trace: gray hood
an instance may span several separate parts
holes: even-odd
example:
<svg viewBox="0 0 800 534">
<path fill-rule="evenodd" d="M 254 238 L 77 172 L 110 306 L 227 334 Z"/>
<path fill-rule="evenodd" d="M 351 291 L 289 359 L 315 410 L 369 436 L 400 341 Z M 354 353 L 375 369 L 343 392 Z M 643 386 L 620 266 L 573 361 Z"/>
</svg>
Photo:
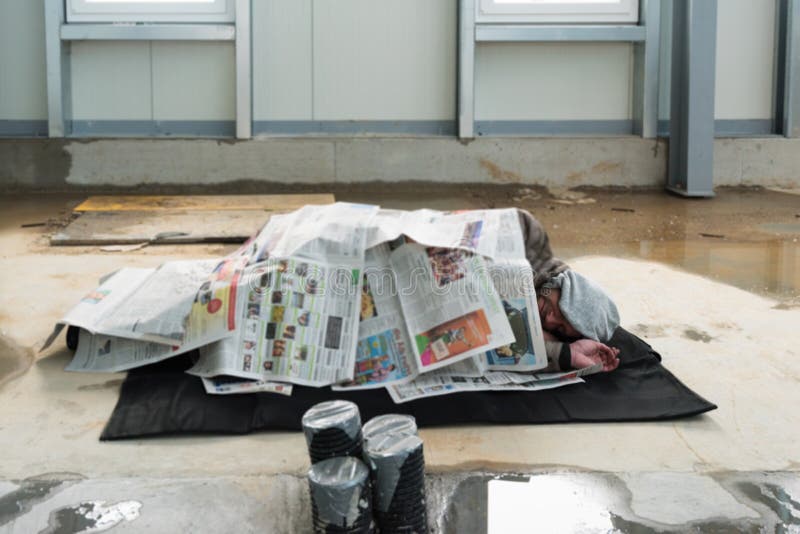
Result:
<svg viewBox="0 0 800 534">
<path fill-rule="evenodd" d="M 543 287 L 560 288 L 559 307 L 563 315 L 577 331 L 587 338 L 602 342 L 609 341 L 620 322 L 619 313 L 617 307 L 605 291 L 598 285 L 587 278 L 572 270 L 567 270 L 550 279 Z"/>
</svg>

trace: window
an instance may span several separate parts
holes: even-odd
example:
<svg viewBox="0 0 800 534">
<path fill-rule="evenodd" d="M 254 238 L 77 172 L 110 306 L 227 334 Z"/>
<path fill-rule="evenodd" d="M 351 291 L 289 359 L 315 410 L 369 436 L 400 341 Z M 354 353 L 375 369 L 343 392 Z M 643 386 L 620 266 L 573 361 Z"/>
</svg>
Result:
<svg viewBox="0 0 800 534">
<path fill-rule="evenodd" d="M 592 23 L 598 24 L 615 23 L 638 24 L 638 0 L 478 0 L 477 22 L 520 22 L 553 24 Z"/>
<path fill-rule="evenodd" d="M 104 22 L 108 23 L 121 22 L 206 22 L 221 23 L 234 21 L 234 10 L 235 0 L 67 0 L 67 22 Z"/>
</svg>

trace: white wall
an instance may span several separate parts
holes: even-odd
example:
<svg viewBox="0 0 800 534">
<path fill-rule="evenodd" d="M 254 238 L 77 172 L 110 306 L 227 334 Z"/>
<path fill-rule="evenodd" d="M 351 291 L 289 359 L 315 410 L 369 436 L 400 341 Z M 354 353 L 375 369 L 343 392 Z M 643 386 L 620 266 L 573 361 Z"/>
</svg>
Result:
<svg viewBox="0 0 800 534">
<path fill-rule="evenodd" d="M 43 0 L 0 0 L 0 120 L 43 120 L 47 118 L 46 83 Z"/>
<path fill-rule="evenodd" d="M 312 52 L 312 0 L 263 0 L 253 4 L 252 20 L 253 32 L 253 112 L 255 120 L 312 120 L 313 83 Z"/>
<path fill-rule="evenodd" d="M 254 3 L 254 119 L 262 120 L 452 120 L 455 116 L 457 0 L 269 0 Z"/>
<path fill-rule="evenodd" d="M 718 17 L 716 71 L 715 113 L 716 119 L 770 119 L 773 115 L 773 79 L 776 0 L 719 0 L 718 5 Z"/>
<path fill-rule="evenodd" d="M 71 55 L 72 75 L 72 110 L 74 120 L 233 120 L 235 115 L 234 47 L 231 43 L 143 42 L 77 42 L 72 44 Z"/>
<path fill-rule="evenodd" d="M 776 0 L 718 0 L 717 30 L 715 106 L 715 117 L 719 120 L 754 119 L 771 119 L 773 115 L 773 83 Z M 670 96 L 671 51 L 670 47 L 672 0 L 662 0 L 662 31 L 660 65 L 661 90 L 659 94 L 659 119 L 669 120 Z"/>
<path fill-rule="evenodd" d="M 622 43 L 529 43 L 515 44 L 494 43 L 477 45 L 475 74 L 476 120 L 622 120 L 631 118 L 632 70 L 633 56 L 631 44 Z"/>
<path fill-rule="evenodd" d="M 361 120 L 454 120 L 456 114 L 457 0 L 253 0 L 254 119 L 258 121 Z M 93 42 L 72 45 L 72 93 L 75 120 L 234 120 L 234 51 L 232 43 L 129 43 Z M 631 118 L 632 53 L 630 44 L 573 43 L 569 44 L 478 44 L 476 51 L 476 119 L 481 120 L 626 120 Z M 775 0 L 719 0 L 716 111 L 717 119 L 769 119 L 772 114 L 772 85 Z M 43 0 L 1 0 L 0 5 L 0 120 L 46 120 L 46 93 Z M 663 50 L 661 70 L 664 91 L 660 95 L 659 118 L 669 117 L 669 50 Z M 669 12 L 670 0 L 664 0 L 664 13 Z"/>
</svg>

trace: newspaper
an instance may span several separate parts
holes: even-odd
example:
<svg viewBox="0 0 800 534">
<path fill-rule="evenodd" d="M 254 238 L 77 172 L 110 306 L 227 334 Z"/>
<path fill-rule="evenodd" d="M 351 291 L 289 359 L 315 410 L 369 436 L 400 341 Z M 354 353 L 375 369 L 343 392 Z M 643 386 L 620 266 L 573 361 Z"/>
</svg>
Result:
<svg viewBox="0 0 800 534">
<path fill-rule="evenodd" d="M 361 290 L 362 268 L 347 269 L 306 260 L 272 258 L 246 268 L 240 283 L 237 315 L 241 326 L 232 337 L 201 348 L 199 361 L 187 372 L 208 377 L 222 374 L 253 379 L 264 378 L 311 386 L 321 386 L 352 379 L 359 314 L 357 294 Z"/>
<path fill-rule="evenodd" d="M 218 264 L 218 260 L 169 261 L 156 269 L 140 269 L 124 268 L 106 278 L 98 288 L 87 295 L 59 321 L 43 348 L 47 347 L 53 341 L 64 325 L 73 325 L 93 333 L 172 345 L 182 345 L 185 341 L 208 342 L 212 338 L 206 330 L 195 330 L 196 337 L 187 336 L 187 323 L 198 293 L 198 288 L 207 281 Z M 228 300 L 216 298 L 213 303 L 214 310 L 223 314 Z M 209 305 L 205 314 L 213 308 Z M 226 334 L 217 333 L 218 338 Z"/>
<path fill-rule="evenodd" d="M 165 263 L 158 269 L 122 269 L 103 278 L 100 287 L 90 293 L 62 318 L 45 344 L 45 349 L 67 323 L 81 328 L 78 348 L 72 362 L 66 367 L 67 371 L 94 372 L 118 372 L 155 362 L 184 353 L 229 335 L 236 329 L 235 317 L 229 312 L 235 304 L 236 280 L 240 273 L 245 259 L 203 260 Z"/>
<path fill-rule="evenodd" d="M 204 387 L 207 393 L 220 395 L 263 392 L 274 393 L 289 396 L 292 394 L 293 385 L 263 380 L 250 380 L 232 377 L 221 376 L 210 378 L 202 377 Z"/>
<path fill-rule="evenodd" d="M 381 209 L 377 212 L 368 229 L 367 247 L 370 248 L 382 243 L 392 241 L 403 235 L 418 243 L 431 247 L 454 248 L 465 250 L 493 259 L 506 258 L 524 258 L 524 244 L 517 209 L 506 209 L 445 212 L 427 209 L 409 211 Z"/>
<path fill-rule="evenodd" d="M 307 206 L 267 224 L 254 241 L 248 257 L 259 261 L 248 266 L 239 284 L 236 316 L 241 324 L 233 336 L 200 348 L 200 360 L 187 372 L 200 376 L 208 377 L 222 374 L 253 379 L 261 378 L 311 386 L 322 386 L 353 380 L 364 267 L 364 258 L 368 224 L 377 211 L 377 206 L 338 203 L 327 206 Z"/>
<path fill-rule="evenodd" d="M 179 346 L 172 346 L 159 343 L 136 340 L 99 334 L 92 334 L 86 330 L 81 330 L 79 334 L 79 343 L 72 360 L 64 370 L 78 372 L 120 372 L 145 365 L 158 362 L 193 350 L 199 347 L 198 343 Z"/>
<path fill-rule="evenodd" d="M 390 266 L 390 247 L 385 243 L 368 249 L 365 254 L 365 267 L 360 302 L 360 311 L 355 363 L 353 380 L 334 387 L 334 390 L 378 388 L 390 383 L 398 384 L 413 380 L 419 373 L 412 349 L 412 343 L 407 330 L 393 272 Z"/>
<path fill-rule="evenodd" d="M 387 387 L 390 395 L 396 404 L 422 398 L 462 392 L 477 391 L 533 391 L 556 388 L 585 382 L 582 377 L 598 372 L 603 369 L 600 364 L 584 369 L 559 373 L 529 374 L 502 372 L 488 372 L 480 376 L 464 376 L 448 372 L 444 370 L 420 376 L 417 380 L 406 384 Z"/>
<path fill-rule="evenodd" d="M 422 246 L 415 243 L 403 243 L 391 253 L 391 266 L 397 278 L 399 296 L 418 368 L 422 372 L 434 370 L 513 342 L 514 336 L 500 299 L 490 279 L 486 260 L 482 256 L 461 250 Z"/>
<path fill-rule="evenodd" d="M 490 371 L 478 375 L 471 373 L 462 374 L 456 365 L 425 374 L 406 384 L 386 386 L 389 393 L 396 404 L 416 399 L 453 393 L 475 391 L 508 391 L 515 390 L 534 391 L 571 385 L 583 382 L 582 377 L 602 371 L 602 363 L 584 369 L 554 373 L 523 373 Z"/>
<path fill-rule="evenodd" d="M 548 363 L 534 286 L 533 273 L 527 260 L 509 259 L 493 262 L 490 267 L 494 284 L 502 300 L 503 308 L 512 330 L 515 339 L 512 343 L 495 348 L 485 353 L 488 370 L 533 371 L 545 368 Z"/>
<path fill-rule="evenodd" d="M 555 388 L 584 382 L 582 378 L 576 376 L 554 379 L 533 381 L 522 383 L 493 384 L 485 377 L 464 377 L 445 375 L 428 374 L 414 381 L 403 385 L 386 387 L 394 403 L 402 403 L 418 399 L 455 393 L 482 391 L 506 391 L 517 390 L 534 391 Z"/>
<path fill-rule="evenodd" d="M 48 348 L 66 325 L 72 325 L 93 332 L 97 332 L 97 326 L 107 314 L 120 305 L 150 276 L 154 273 L 156 269 L 132 268 L 124 268 L 105 276 L 101 281 L 100 287 L 84 296 L 55 326 L 52 332 L 43 345 L 42 350 Z"/>
<path fill-rule="evenodd" d="M 48 346 L 65 324 L 80 326 L 79 345 L 68 371 L 120 372 L 199 348 L 199 359 L 188 372 L 203 378 L 209 392 L 275 391 L 289 395 L 292 384 L 348 390 L 386 387 L 397 402 L 458 391 L 523 389 L 534 390 L 580 382 L 580 377 L 598 369 L 556 374 L 536 374 L 547 365 L 542 328 L 517 210 L 511 209 L 456 212 L 381 210 L 377 206 L 337 203 L 325 206 L 306 206 L 289 214 L 273 215 L 261 230 L 234 253 L 220 260 L 169 261 L 156 269 L 122 269 L 104 278 L 99 286 L 64 316 L 44 346 Z"/>
<path fill-rule="evenodd" d="M 274 228 L 266 227 L 263 240 L 268 243 L 267 254 L 261 251 L 260 257 L 302 258 L 335 265 L 363 264 L 364 254 L 369 224 L 379 210 L 378 206 L 346 203 L 336 203 L 331 205 L 305 206 L 291 213 Z"/>
</svg>

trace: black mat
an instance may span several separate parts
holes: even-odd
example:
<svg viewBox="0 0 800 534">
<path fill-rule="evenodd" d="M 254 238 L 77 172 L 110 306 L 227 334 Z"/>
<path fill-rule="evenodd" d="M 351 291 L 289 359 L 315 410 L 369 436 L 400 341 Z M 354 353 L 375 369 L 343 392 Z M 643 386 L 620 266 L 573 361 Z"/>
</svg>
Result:
<svg viewBox="0 0 800 534">
<path fill-rule="evenodd" d="M 359 405 L 363 421 L 383 413 L 406 413 L 414 415 L 420 427 L 474 423 L 521 424 L 642 421 L 665 420 L 692 416 L 716 409 L 714 405 L 693 392 L 661 365 L 661 357 L 646 343 L 620 327 L 608 344 L 620 348 L 621 367 L 612 372 L 586 377 L 586 383 L 537 392 L 485 392 L 452 394 L 395 405 L 384 389 L 355 392 L 333 392 L 328 388 L 295 387 L 292 397 L 265 393 L 234 395 L 206 395 L 200 379 L 181 372 L 191 364 L 190 356 L 174 358 L 168 361 L 131 371 L 122 386 L 119 400 L 100 439 L 107 440 L 174 434 L 202 433 L 207 434 L 239 434 L 259 430 L 300 430 L 301 415 L 315 403 L 336 398 L 351 400 Z"/>
</svg>

